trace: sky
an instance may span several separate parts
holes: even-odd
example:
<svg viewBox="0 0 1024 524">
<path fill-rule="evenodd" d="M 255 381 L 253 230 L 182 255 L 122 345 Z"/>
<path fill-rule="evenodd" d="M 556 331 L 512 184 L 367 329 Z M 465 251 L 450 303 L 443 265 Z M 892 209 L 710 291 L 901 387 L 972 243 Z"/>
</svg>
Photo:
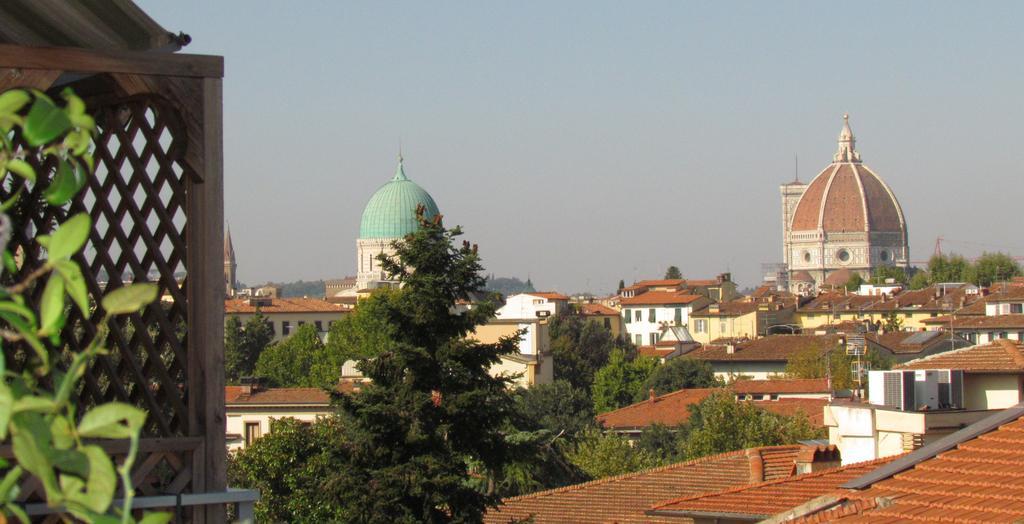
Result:
<svg viewBox="0 0 1024 524">
<path fill-rule="evenodd" d="M 467 240 L 478 243 L 487 274 L 530 278 L 539 290 L 611 292 L 618 282 L 661 277 L 669 265 L 677 265 L 688 278 L 707 278 L 728 270 L 742 287 L 760 282 L 760 263 L 782 261 L 779 184 L 794 179 L 809 180 L 831 162 L 844 112 L 848 112 L 862 158 L 894 191 L 907 219 L 912 261 L 928 260 L 940 235 L 944 250 L 975 256 L 986 250 L 1024 255 L 1020 230 L 1024 107 L 1023 2 L 741 2 L 737 1 L 605 2 L 403 2 L 136 0 L 166 30 L 189 33 L 193 41 L 181 52 L 224 55 L 225 216 L 231 228 L 241 281 L 250 284 L 355 275 L 355 243 L 363 207 L 375 190 L 393 175 L 400 146 L 408 176 L 431 193 L 449 225 L 462 225 Z"/>
</svg>

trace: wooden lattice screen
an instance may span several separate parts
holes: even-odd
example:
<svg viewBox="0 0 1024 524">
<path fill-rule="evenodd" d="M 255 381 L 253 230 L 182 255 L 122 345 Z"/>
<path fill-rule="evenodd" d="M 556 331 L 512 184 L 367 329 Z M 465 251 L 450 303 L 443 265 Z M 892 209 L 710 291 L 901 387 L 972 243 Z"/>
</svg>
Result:
<svg viewBox="0 0 1024 524">
<path fill-rule="evenodd" d="M 67 210 L 34 204 L 39 198 L 23 198 L 16 212 L 31 225 L 14 233 L 10 248 L 22 247 L 23 271 L 36 267 L 44 256 L 29 240 L 34 234 L 47 232 L 66 215 L 86 210 L 95 223 L 84 251 L 76 256 L 95 302 L 107 291 L 128 282 L 149 281 L 158 283 L 163 298 L 137 314 L 120 318 L 112 325 L 107 344 L 110 354 L 99 358 L 86 374 L 78 396 L 84 405 L 116 400 L 137 404 L 149 413 L 133 477 L 140 495 L 210 492 L 225 490 L 225 464 L 223 390 L 223 294 L 221 256 L 222 239 L 221 90 L 222 60 L 218 57 L 137 53 L 100 53 L 77 50 L 30 48 L 0 45 L 0 89 L 31 87 L 56 93 L 68 84 L 84 99 L 99 128 L 95 145 L 96 173 Z M 74 308 L 62 335 L 70 350 L 78 351 L 95 336 L 95 318 L 83 318 Z M 22 486 L 21 499 L 29 502 L 41 496 L 41 486 L 31 481 Z M 4 350 L 12 368 L 24 362 L 24 352 L 13 346 Z M 220 507 L 193 513 L 195 521 L 218 521 Z M 106 446 L 116 456 L 126 451 L 124 442 Z M 45 184 L 37 185 L 30 196 L 37 197 Z M 0 455 L 10 455 L 9 448 L 0 448 Z"/>
</svg>

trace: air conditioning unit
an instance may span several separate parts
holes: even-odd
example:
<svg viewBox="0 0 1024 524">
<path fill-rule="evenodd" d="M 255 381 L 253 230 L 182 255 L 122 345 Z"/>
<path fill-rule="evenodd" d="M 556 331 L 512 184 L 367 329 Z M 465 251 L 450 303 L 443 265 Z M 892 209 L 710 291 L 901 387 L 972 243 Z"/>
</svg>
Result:
<svg viewBox="0 0 1024 524">
<path fill-rule="evenodd" d="M 536 311 L 536 316 L 539 318 L 545 318 L 550 316 L 550 311 L 544 310 L 540 310 Z"/>
<path fill-rule="evenodd" d="M 934 410 L 939 408 L 939 393 L 938 370 L 915 370 L 915 377 L 914 392 L 915 409 L 925 409 Z"/>
<path fill-rule="evenodd" d="M 938 376 L 938 387 L 939 405 L 940 409 L 960 409 L 964 408 L 964 395 L 963 370 L 937 370 Z"/>
<path fill-rule="evenodd" d="M 882 371 L 869 371 L 869 403 L 903 411 L 914 411 L 916 407 L 915 400 L 915 371 Z"/>
</svg>

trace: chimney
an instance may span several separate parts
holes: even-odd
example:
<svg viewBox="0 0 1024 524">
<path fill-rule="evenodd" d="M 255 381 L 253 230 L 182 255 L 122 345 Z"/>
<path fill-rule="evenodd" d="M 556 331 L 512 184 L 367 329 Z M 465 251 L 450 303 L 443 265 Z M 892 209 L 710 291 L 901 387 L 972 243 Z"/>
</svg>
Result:
<svg viewBox="0 0 1024 524">
<path fill-rule="evenodd" d="M 727 354 L 734 354 L 736 349 L 734 344 L 730 343 L 726 345 L 726 350 Z"/>
<path fill-rule="evenodd" d="M 655 401 L 656 395 L 654 388 L 650 388 L 649 391 L 649 402 L 653 403 Z"/>
<path fill-rule="evenodd" d="M 795 464 L 796 474 L 808 473 L 838 467 L 840 464 L 840 458 L 838 450 L 832 445 L 826 446 L 805 446 L 799 451 L 795 460 Z"/>
</svg>

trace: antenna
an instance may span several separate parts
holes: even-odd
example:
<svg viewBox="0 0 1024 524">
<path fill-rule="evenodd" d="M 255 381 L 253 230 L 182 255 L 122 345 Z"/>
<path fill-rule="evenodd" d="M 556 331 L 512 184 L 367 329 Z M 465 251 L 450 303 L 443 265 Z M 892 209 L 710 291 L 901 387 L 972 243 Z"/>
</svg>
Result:
<svg viewBox="0 0 1024 524">
<path fill-rule="evenodd" d="M 799 170 L 798 155 L 794 153 L 794 163 L 795 161 L 794 169 L 794 173 L 795 177 L 794 182 L 799 183 L 800 182 L 799 177 Z"/>
</svg>

